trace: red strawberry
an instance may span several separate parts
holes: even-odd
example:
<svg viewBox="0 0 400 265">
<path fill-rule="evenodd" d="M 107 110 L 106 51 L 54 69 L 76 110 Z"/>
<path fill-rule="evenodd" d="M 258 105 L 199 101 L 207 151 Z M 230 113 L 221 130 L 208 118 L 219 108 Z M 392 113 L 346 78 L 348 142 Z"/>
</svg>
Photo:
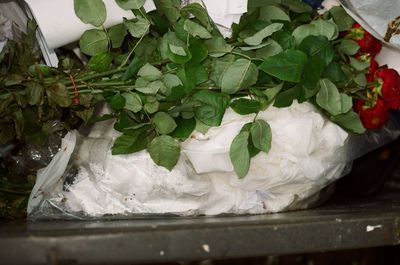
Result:
<svg viewBox="0 0 400 265">
<path fill-rule="evenodd" d="M 368 72 L 366 76 L 367 78 L 367 82 L 372 82 L 374 79 L 375 72 L 376 72 L 379 67 L 379 66 L 376 60 L 375 59 L 371 59 L 370 64 L 370 68 L 369 66 Z"/>
<path fill-rule="evenodd" d="M 386 101 L 389 108 L 394 110 L 400 108 L 400 77 L 396 70 L 392 69 L 388 68 L 390 69 L 378 69 L 375 74 L 375 76 L 377 79 L 381 87 L 381 92 L 382 98 Z"/>
<path fill-rule="evenodd" d="M 368 129 L 375 129 L 380 127 L 389 119 L 390 115 L 388 108 L 386 104 L 382 99 L 378 98 L 373 104 L 372 106 L 369 106 L 371 102 L 365 102 L 364 100 L 360 100 L 356 101 L 355 106 L 355 110 L 360 116 L 361 121 L 364 127 Z"/>
<path fill-rule="evenodd" d="M 355 40 L 359 45 L 360 46 L 360 50 L 364 52 L 365 53 L 369 53 L 371 57 L 375 57 L 380 51 L 382 47 L 381 43 L 368 32 L 364 29 L 362 28 L 360 24 L 356 23 L 354 23 L 352 28 L 348 32 L 345 36 L 348 38 Z"/>
</svg>

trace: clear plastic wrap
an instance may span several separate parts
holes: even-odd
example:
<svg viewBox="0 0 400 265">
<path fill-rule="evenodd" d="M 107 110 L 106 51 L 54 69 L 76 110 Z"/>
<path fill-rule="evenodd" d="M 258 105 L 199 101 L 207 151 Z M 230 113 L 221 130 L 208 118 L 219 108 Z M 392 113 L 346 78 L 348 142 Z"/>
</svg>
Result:
<svg viewBox="0 0 400 265">
<path fill-rule="evenodd" d="M 39 171 L 36 184 L 32 192 L 28 207 L 29 218 L 60 218 L 64 219 L 120 218 L 148 215 L 173 214 L 181 216 L 231 214 L 253 214 L 268 213 L 307 208 L 319 202 L 333 190 L 328 187 L 342 176 L 349 172 L 352 160 L 369 151 L 385 144 L 396 138 L 400 133 L 399 128 L 395 122 L 390 122 L 380 130 L 357 136 L 348 134 L 339 127 L 328 120 L 309 103 L 294 104 L 290 107 L 282 109 L 271 107 L 266 111 L 259 114 L 258 118 L 265 119 L 271 125 L 273 136 L 272 148 L 269 154 L 260 153 L 252 159 L 249 173 L 244 179 L 240 179 L 233 173 L 229 158 L 229 144 L 242 126 L 254 117 L 250 115 L 242 116 L 228 110 L 220 127 L 213 128 L 205 135 L 196 133 L 187 141 L 182 144 L 182 152 L 180 160 L 172 171 L 155 165 L 147 152 L 143 151 L 128 155 L 112 155 L 110 150 L 114 139 L 119 135 L 113 130 L 112 121 L 101 122 L 92 129 L 88 137 L 82 137 L 75 131 L 68 133 L 63 140 L 61 150 L 46 168 Z"/>
</svg>

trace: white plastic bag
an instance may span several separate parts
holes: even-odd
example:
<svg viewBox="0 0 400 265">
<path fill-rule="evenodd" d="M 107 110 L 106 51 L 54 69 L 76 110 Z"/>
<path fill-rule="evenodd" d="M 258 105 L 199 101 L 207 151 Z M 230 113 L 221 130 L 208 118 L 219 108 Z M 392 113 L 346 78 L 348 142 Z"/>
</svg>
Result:
<svg viewBox="0 0 400 265">
<path fill-rule="evenodd" d="M 252 159 L 248 175 L 243 179 L 239 179 L 233 171 L 229 158 L 229 147 L 232 140 L 243 125 L 253 119 L 252 115 L 242 116 L 228 110 L 220 127 L 212 128 L 204 135 L 196 133 L 182 145 L 181 159 L 172 171 L 156 166 L 146 151 L 128 155 L 112 155 L 110 150 L 112 141 L 120 134 L 113 130 L 111 121 L 99 123 L 92 130 L 89 138 L 83 138 L 75 132 L 70 132 L 64 139 L 62 149 L 48 166 L 38 174 L 38 179 L 29 202 L 28 213 L 31 218 L 96 218 L 113 215 L 118 217 L 142 214 L 212 215 L 223 214 L 267 213 L 306 208 L 316 201 L 321 190 L 349 171 L 348 163 L 370 147 L 378 147 L 397 137 L 399 131 L 392 128 L 382 133 L 351 137 L 338 126 L 329 121 L 309 103 L 293 104 L 290 108 L 271 108 L 259 114 L 258 118 L 266 120 L 270 124 L 273 136 L 272 146 L 269 154 L 261 153 Z M 354 148 L 362 143 L 362 150 Z"/>
</svg>

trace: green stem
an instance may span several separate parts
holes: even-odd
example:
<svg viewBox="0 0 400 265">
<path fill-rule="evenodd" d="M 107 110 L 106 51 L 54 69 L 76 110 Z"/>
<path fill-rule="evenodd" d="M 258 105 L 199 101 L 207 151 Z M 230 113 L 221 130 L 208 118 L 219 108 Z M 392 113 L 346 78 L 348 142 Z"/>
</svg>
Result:
<svg viewBox="0 0 400 265">
<path fill-rule="evenodd" d="M 119 68 L 122 68 L 123 67 L 128 63 L 129 59 L 132 55 L 135 50 L 139 44 L 140 44 L 144 37 L 144 36 L 148 35 L 146 33 L 150 27 L 150 26 L 149 24 L 146 30 L 142 35 L 138 41 L 137 41 L 135 45 L 129 53 L 124 61 Z"/>
<path fill-rule="evenodd" d="M 17 195 L 29 195 L 30 193 L 30 191 L 18 191 L 10 189 L 2 188 L 0 188 L 0 193 L 5 193 Z"/>
<path fill-rule="evenodd" d="M 243 45 L 245 43 L 242 41 L 239 41 L 229 44 L 236 47 L 239 47 Z"/>
<path fill-rule="evenodd" d="M 105 82 L 87 83 L 79 85 L 76 85 L 76 88 L 96 87 L 107 87 L 118 86 L 127 85 L 127 83 L 123 81 L 115 81 L 111 82 Z M 73 86 L 67 86 L 67 89 L 72 89 L 75 87 Z"/>
<path fill-rule="evenodd" d="M 175 69 L 171 69 L 167 71 L 163 72 L 163 74 L 166 74 L 171 73 L 179 69 L 177 68 L 173 68 Z"/>
<path fill-rule="evenodd" d="M 142 16 L 144 18 L 148 21 L 146 22 L 150 22 L 148 23 L 151 24 L 151 22 L 147 16 L 148 15 L 144 13 L 142 9 L 143 7 L 137 10 L 139 11 L 139 12 Z"/>
<path fill-rule="evenodd" d="M 75 83 L 82 82 L 89 80 L 106 76 L 121 72 L 123 72 L 127 70 L 127 67 L 121 67 L 114 69 L 99 73 L 88 75 L 84 76 L 86 77 L 79 78 L 74 80 Z M 67 85 L 71 84 L 71 80 L 66 80 L 60 83 Z"/>
<path fill-rule="evenodd" d="M 100 94 L 104 92 L 106 90 L 98 89 L 81 89 L 83 90 L 79 90 L 79 94 Z M 69 94 L 72 98 L 73 97 L 75 96 L 75 92 L 69 92 Z"/>
<path fill-rule="evenodd" d="M 247 59 L 251 61 L 252 59 L 252 58 L 244 54 L 236 52 L 231 51 L 230 53 L 236 55 Z"/>
</svg>

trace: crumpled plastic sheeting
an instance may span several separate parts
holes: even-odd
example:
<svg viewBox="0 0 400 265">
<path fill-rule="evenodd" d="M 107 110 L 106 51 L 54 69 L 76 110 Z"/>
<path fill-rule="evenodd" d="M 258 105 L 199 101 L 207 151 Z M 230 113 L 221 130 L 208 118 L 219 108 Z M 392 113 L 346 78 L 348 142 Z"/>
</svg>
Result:
<svg viewBox="0 0 400 265">
<path fill-rule="evenodd" d="M 244 179 L 240 179 L 233 173 L 229 158 L 229 145 L 243 124 L 253 120 L 253 115 L 241 116 L 228 109 L 220 127 L 210 129 L 206 135 L 196 133 L 188 140 L 182 144 L 182 155 L 176 167 L 171 171 L 155 165 L 146 151 L 128 155 L 111 155 L 111 140 L 119 135 L 112 128 L 112 124 L 108 121 L 95 125 L 90 135 L 93 138 L 82 138 L 75 148 L 75 154 L 61 152 L 62 160 L 58 155 L 44 171 L 52 172 L 53 168 L 65 169 L 68 163 L 79 169 L 72 181 L 42 187 L 43 179 L 54 177 L 53 172 L 47 176 L 41 175 L 34 191 L 48 187 L 41 201 L 30 200 L 28 210 L 29 215 L 36 218 L 56 216 L 45 214 L 55 207 L 61 216 L 81 218 L 100 217 L 107 215 L 162 214 L 168 213 L 180 215 L 214 215 L 226 213 L 241 214 L 271 213 L 292 209 L 307 208 L 322 189 L 340 177 L 347 164 L 345 149 L 348 134 L 339 127 L 326 119 L 310 103 L 294 104 L 287 108 L 271 108 L 259 114 L 257 118 L 266 120 L 270 124 L 273 136 L 272 147 L 268 154 L 260 153 L 252 159 L 249 173 Z M 70 132 L 65 139 L 73 139 L 76 132 Z M 74 148 L 76 144 L 70 141 L 68 149 Z M 31 199 L 37 195 L 33 191 Z M 215 156 L 221 158 L 216 161 Z"/>
</svg>

